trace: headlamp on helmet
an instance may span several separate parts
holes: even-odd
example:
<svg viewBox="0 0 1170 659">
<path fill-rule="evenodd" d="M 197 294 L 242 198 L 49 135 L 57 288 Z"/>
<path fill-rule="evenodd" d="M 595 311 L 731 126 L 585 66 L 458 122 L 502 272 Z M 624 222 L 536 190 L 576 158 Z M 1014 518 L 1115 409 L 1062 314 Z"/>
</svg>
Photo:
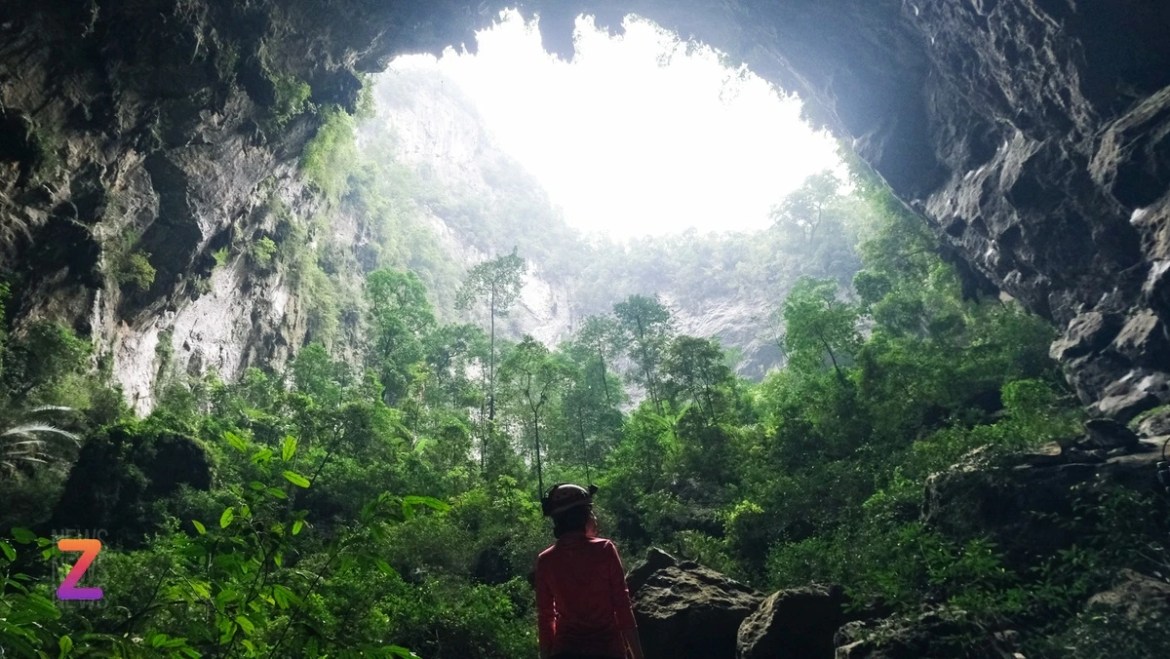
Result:
<svg viewBox="0 0 1170 659">
<path fill-rule="evenodd" d="M 541 501 L 542 511 L 545 516 L 557 516 L 573 508 L 580 506 L 592 504 L 592 497 L 598 490 L 597 486 L 589 485 L 588 489 L 571 483 L 561 483 L 553 486 Z"/>
</svg>

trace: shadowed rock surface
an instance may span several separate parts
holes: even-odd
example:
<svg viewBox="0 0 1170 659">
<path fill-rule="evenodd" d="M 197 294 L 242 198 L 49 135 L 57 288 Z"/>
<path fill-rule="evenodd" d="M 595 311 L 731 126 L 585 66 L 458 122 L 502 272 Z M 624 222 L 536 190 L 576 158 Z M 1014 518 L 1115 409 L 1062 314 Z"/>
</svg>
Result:
<svg viewBox="0 0 1170 659">
<path fill-rule="evenodd" d="M 845 620 L 844 605 L 847 599 L 841 586 L 824 587 L 811 586 L 803 588 L 789 589 L 772 594 L 740 625 L 737 643 L 737 659 L 833 659 L 835 652 L 834 635 Z"/>
<path fill-rule="evenodd" d="M 963 657 L 967 659 L 1020 659 L 1016 651 L 1016 634 L 1010 630 L 993 630 L 971 621 L 962 610 L 940 609 L 909 617 L 897 617 L 871 622 L 856 622 L 845 625 L 836 636 L 836 659 L 920 659 L 924 657 Z"/>
<path fill-rule="evenodd" d="M 139 547 L 148 533 L 159 530 L 144 525 L 144 520 L 153 518 L 145 512 L 185 486 L 198 490 L 209 490 L 212 480 L 212 464 L 206 449 L 195 439 L 172 431 L 149 429 L 121 424 L 88 439 L 71 471 L 50 526 L 55 529 L 100 530 L 124 546 Z"/>
<path fill-rule="evenodd" d="M 741 622 L 764 600 L 761 594 L 714 571 L 689 561 L 678 562 L 660 550 L 651 549 L 648 562 L 632 569 L 628 580 L 634 605 L 635 616 L 647 659 L 733 659 L 736 655 L 736 638 Z"/>
<path fill-rule="evenodd" d="M 1122 486 L 1138 492 L 1153 492 L 1158 486 L 1155 467 L 1165 437 L 1142 440 L 1133 452 L 1127 449 L 1106 450 L 1071 446 L 1063 450 L 1055 444 L 1006 461 L 993 463 L 974 455 L 929 479 L 923 520 L 951 537 L 992 537 L 1010 564 L 1030 564 L 1071 546 L 1091 523 L 1082 516 L 1092 509 L 1096 491 L 1103 486 Z"/>
</svg>

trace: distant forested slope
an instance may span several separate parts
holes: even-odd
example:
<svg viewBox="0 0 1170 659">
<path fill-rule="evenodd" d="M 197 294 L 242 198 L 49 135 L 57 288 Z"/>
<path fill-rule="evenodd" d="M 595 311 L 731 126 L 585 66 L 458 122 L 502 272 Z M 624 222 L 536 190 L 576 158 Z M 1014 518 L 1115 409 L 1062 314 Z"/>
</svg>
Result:
<svg viewBox="0 0 1170 659">
<path fill-rule="evenodd" d="M 436 68 L 416 63 L 391 67 L 373 86 L 375 117 L 360 124 L 359 147 L 363 158 L 379 164 L 384 180 L 372 179 L 362 194 L 391 199 L 393 208 L 406 209 L 395 232 L 416 237 L 413 242 L 400 241 L 386 264 L 415 270 L 427 285 L 441 318 L 462 318 L 453 303 L 463 269 L 515 247 L 530 265 L 524 299 L 505 331 L 516 339 L 527 332 L 552 344 L 568 336 L 587 316 L 608 313 L 614 304 L 632 294 L 656 295 L 673 310 L 677 327 L 686 333 L 717 338 L 738 360 L 739 373 L 757 379 L 784 359 L 776 343 L 782 329 L 773 311 L 799 276 L 834 278 L 846 287 L 859 266 L 855 248 L 859 231 L 868 221 L 868 207 L 850 198 L 844 184 L 827 174 L 813 177 L 788 199 L 777 198 L 773 227 L 753 233 L 701 234 L 692 229 L 669 236 L 637 238 L 625 244 L 585 235 L 569 225 L 534 178 L 496 145 L 472 102 Z"/>
</svg>

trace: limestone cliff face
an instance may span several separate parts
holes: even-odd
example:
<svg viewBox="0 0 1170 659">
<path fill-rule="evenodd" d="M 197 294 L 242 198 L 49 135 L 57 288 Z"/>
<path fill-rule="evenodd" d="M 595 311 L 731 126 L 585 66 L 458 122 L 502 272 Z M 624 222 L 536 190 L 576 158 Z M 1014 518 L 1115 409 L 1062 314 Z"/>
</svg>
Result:
<svg viewBox="0 0 1170 659">
<path fill-rule="evenodd" d="M 377 159 L 390 158 L 406 167 L 429 192 L 418 196 L 441 197 L 443 201 L 415 200 L 417 219 L 430 233 L 444 258 L 457 266 L 459 280 L 439 282 L 429 292 L 441 319 L 451 322 L 474 320 L 486 328 L 487 316 L 482 309 L 455 311 L 452 300 L 465 270 L 517 247 L 527 266 L 518 303 L 507 316 L 498 320 L 497 329 L 506 337 L 518 340 L 527 333 L 551 347 L 568 338 L 574 326 L 571 284 L 539 258 L 533 258 L 532 236 L 505 226 L 521 223 L 510 207 L 518 197 L 529 200 L 526 217 L 536 213 L 555 221 L 559 220 L 544 191 L 494 141 L 477 110 L 452 82 L 432 69 L 407 64 L 390 70 L 373 80 L 377 114 L 359 128 L 360 142 L 367 156 Z M 478 225 L 482 230 L 474 236 L 468 225 Z M 457 222 L 455 215 L 470 215 Z"/>
<path fill-rule="evenodd" d="M 846 138 L 907 203 L 921 212 L 980 275 L 1067 330 L 1053 349 L 1084 401 L 1123 419 L 1170 397 L 1170 194 L 1170 5 L 1152 0 L 727 0 L 540 0 L 520 4 L 540 12 L 549 48 L 570 50 L 571 21 L 578 11 L 595 12 L 602 24 L 617 25 L 625 11 L 638 12 L 685 36 L 704 40 L 805 99 L 811 117 Z M 472 41 L 468 30 L 493 19 L 497 2 L 374 3 L 357 0 L 258 0 L 228 4 L 202 0 L 96 0 L 68 3 L 11 0 L 0 7 L 0 236 L 6 248 L 4 270 L 19 277 L 18 317 L 62 317 L 99 337 L 123 381 L 142 369 L 168 309 L 178 316 L 204 291 L 236 290 L 216 306 L 234 329 L 223 337 L 266 335 L 296 344 L 296 303 L 279 306 L 280 279 L 216 275 L 209 253 L 275 223 L 263 209 L 273 196 L 303 205 L 291 165 L 320 121 L 303 103 L 353 105 L 357 88 L 355 72 L 381 69 L 392 55 Z M 132 269 L 134 253 L 146 254 L 157 273 L 146 290 L 135 290 L 114 276 Z"/>
<path fill-rule="evenodd" d="M 322 121 L 317 109 L 332 105 L 353 109 L 360 86 L 358 72 L 380 70 L 396 51 L 437 49 L 469 39 L 469 27 L 488 19 L 489 5 L 415 7 L 400 3 L 290 1 L 212 2 L 205 0 L 99 0 L 53 3 L 13 0 L 0 7 L 0 264 L 14 283 L 15 298 L 10 304 L 20 322 L 40 316 L 63 321 L 94 337 L 100 353 L 139 411 L 150 408 L 156 374 L 170 368 L 200 372 L 213 365 L 230 379 L 251 363 L 286 358 L 304 336 L 305 320 L 283 277 L 250 266 L 242 245 L 264 237 L 277 240 L 289 217 L 312 215 L 315 206 L 296 175 L 297 158 Z"/>
</svg>

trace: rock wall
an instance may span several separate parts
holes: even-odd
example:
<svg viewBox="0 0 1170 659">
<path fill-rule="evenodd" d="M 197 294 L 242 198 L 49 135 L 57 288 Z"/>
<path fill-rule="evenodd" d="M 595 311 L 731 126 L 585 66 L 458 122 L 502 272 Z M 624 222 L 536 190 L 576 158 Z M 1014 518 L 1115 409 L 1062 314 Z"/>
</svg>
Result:
<svg viewBox="0 0 1170 659">
<path fill-rule="evenodd" d="M 14 284 L 15 299 L 8 304 L 20 324 L 39 317 L 62 321 L 95 338 L 99 353 L 138 410 L 150 409 L 156 375 L 167 368 L 200 372 L 213 365 L 231 379 L 252 363 L 284 360 L 306 335 L 304 316 L 287 279 L 257 270 L 243 252 L 250 239 L 280 239 L 281 219 L 312 216 L 316 206 L 297 175 L 297 159 L 322 122 L 321 109 L 334 105 L 352 110 L 357 103 L 361 72 L 382 70 L 395 52 L 433 50 L 470 39 L 470 28 L 489 19 L 489 2 L 470 7 L 456 3 L 372 3 L 359 1 L 261 0 L 242 3 L 201 0 L 94 0 L 56 3 L 11 0 L 0 5 L 0 269 Z"/>
<path fill-rule="evenodd" d="M 600 23 L 616 26 L 626 11 L 638 12 L 683 35 L 708 42 L 806 101 L 810 118 L 839 134 L 984 277 L 1066 331 L 1053 349 L 1085 403 L 1122 420 L 1170 398 L 1170 231 L 1170 40 L 1170 5 L 1152 0 L 730 0 L 718 3 L 695 0 L 540 0 L 520 4 L 540 13 L 548 47 L 569 52 L 573 17 L 580 11 L 595 13 Z M 493 19 L 497 2 L 370 3 L 359 0 L 262 0 L 218 4 L 205 0 L 93 0 L 68 4 L 12 0 L 0 10 L 0 239 L 6 249 L 5 270 L 22 277 L 18 316 L 63 316 L 100 337 L 114 356 L 149 331 L 161 310 L 185 306 L 211 265 L 207 256 L 230 232 L 246 231 L 269 181 L 282 190 L 292 181 L 292 163 L 320 121 L 317 113 L 299 111 L 297 82 L 308 84 L 313 104 L 354 104 L 358 72 L 381 69 L 392 54 L 473 42 L 468 31 Z M 128 251 L 148 254 L 157 274 L 147 291 L 128 291 L 113 278 Z M 279 327 L 260 331 L 293 336 L 283 315 Z"/>
</svg>

